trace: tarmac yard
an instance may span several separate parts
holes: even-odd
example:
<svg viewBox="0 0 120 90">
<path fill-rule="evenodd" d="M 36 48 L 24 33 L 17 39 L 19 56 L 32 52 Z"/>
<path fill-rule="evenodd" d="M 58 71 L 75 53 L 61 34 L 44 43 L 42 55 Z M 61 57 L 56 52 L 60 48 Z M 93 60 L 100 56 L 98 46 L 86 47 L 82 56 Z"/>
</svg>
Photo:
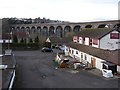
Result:
<svg viewBox="0 0 120 90">
<path fill-rule="evenodd" d="M 52 60 L 54 60 L 55 56 L 58 51 L 56 50 L 55 50 L 52 52 L 44 53 L 39 50 L 35 51 L 15 51 L 13 52 L 15 55 L 17 62 L 16 77 L 13 88 L 104 88 L 108 88 L 108 90 L 115 90 L 109 88 L 118 88 L 118 85 L 119 83 L 117 78 L 109 79 L 104 79 L 104 77 L 95 75 L 96 74 L 89 73 L 88 71 L 84 70 L 76 70 L 69 68 L 61 68 L 55 69 L 54 65 L 53 64 Z M 104 89 L 100 89 L 102 90 Z"/>
</svg>

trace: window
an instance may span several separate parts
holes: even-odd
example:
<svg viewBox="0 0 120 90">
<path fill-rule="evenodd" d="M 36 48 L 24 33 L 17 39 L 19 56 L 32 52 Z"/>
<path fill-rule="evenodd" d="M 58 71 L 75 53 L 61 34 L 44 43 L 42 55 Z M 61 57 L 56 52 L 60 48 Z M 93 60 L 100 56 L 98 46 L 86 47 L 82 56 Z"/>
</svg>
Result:
<svg viewBox="0 0 120 90">
<path fill-rule="evenodd" d="M 3 40 L 3 43 L 5 43 L 5 40 Z"/>
<path fill-rule="evenodd" d="M 69 48 L 69 53 L 71 53 L 71 50 Z"/>
<path fill-rule="evenodd" d="M 72 54 L 74 54 L 74 50 L 72 50 Z"/>
<path fill-rule="evenodd" d="M 85 53 L 85 60 L 87 60 L 87 55 Z"/>
<path fill-rule="evenodd" d="M 81 37 L 83 38 L 83 45 L 85 42 L 85 37 Z"/>
<path fill-rule="evenodd" d="M 83 37 L 83 41 L 85 41 L 85 37 Z"/>
<path fill-rule="evenodd" d="M 78 42 L 78 37 L 76 36 L 74 36 L 73 39 L 74 42 Z"/>
<path fill-rule="evenodd" d="M 120 35 L 119 33 L 110 33 L 110 39 L 119 39 Z"/>
<path fill-rule="evenodd" d="M 68 51 L 68 49 L 65 50 Z"/>
<path fill-rule="evenodd" d="M 120 44 L 120 42 L 116 42 L 116 44 Z"/>
<path fill-rule="evenodd" d="M 103 69 L 108 69 L 108 68 L 104 63 L 103 65 Z"/>
<path fill-rule="evenodd" d="M 93 43 L 94 45 L 98 45 L 98 39 L 93 39 Z"/>
<path fill-rule="evenodd" d="M 83 53 L 81 53 L 81 59 L 83 59 Z"/>
<path fill-rule="evenodd" d="M 90 38 L 90 45 L 92 45 L 92 38 Z"/>
<path fill-rule="evenodd" d="M 76 54 L 78 54 L 78 51 L 76 51 Z"/>
</svg>

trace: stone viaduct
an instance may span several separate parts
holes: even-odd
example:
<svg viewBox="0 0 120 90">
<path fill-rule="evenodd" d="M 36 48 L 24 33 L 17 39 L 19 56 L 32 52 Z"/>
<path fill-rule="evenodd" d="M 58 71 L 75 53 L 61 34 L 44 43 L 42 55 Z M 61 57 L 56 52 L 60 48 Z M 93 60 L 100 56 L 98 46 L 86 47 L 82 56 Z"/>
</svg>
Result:
<svg viewBox="0 0 120 90">
<path fill-rule="evenodd" d="M 15 32 L 20 31 L 24 31 L 30 33 L 28 34 L 33 33 L 40 33 L 46 36 L 56 35 L 58 37 L 65 37 L 68 32 L 78 32 L 85 28 L 113 28 L 120 27 L 120 20 L 111 20 L 109 21 L 102 21 L 90 22 L 74 23 L 69 22 L 55 23 L 45 23 L 29 24 L 22 24 L 12 25 L 10 28 L 11 31 Z"/>
</svg>

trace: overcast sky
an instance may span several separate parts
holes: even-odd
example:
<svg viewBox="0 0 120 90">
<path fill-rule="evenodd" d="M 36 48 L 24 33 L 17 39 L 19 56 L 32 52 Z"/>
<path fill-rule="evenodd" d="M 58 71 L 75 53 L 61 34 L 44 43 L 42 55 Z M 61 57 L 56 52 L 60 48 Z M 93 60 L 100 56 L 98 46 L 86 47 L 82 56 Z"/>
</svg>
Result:
<svg viewBox="0 0 120 90">
<path fill-rule="evenodd" d="M 74 22 L 84 22 L 88 21 L 105 20 L 111 20 L 118 19 L 118 3 L 120 0 L 0 0 L 0 18 L 14 17 L 21 18 L 35 18 L 39 17 L 42 18 L 44 17 L 48 19 L 48 18 L 54 20 L 58 20 Z"/>
</svg>

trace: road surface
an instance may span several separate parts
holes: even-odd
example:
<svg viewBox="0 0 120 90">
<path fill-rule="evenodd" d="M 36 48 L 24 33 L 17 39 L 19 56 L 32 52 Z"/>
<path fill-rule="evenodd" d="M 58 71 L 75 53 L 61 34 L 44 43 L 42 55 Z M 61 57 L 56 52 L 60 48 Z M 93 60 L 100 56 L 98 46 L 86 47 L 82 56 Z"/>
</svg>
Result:
<svg viewBox="0 0 120 90">
<path fill-rule="evenodd" d="M 44 53 L 39 50 L 35 51 L 14 51 L 15 56 L 17 61 L 17 68 L 16 79 L 14 83 L 14 88 L 118 88 L 118 80 L 116 79 L 109 79 L 111 80 L 104 79 L 101 75 L 101 77 L 90 73 L 84 70 L 77 70 L 66 68 L 68 69 L 59 69 L 61 68 L 55 69 L 55 68 L 52 61 L 54 59 L 57 52 L 55 49 L 54 52 L 46 53 Z"/>
</svg>

